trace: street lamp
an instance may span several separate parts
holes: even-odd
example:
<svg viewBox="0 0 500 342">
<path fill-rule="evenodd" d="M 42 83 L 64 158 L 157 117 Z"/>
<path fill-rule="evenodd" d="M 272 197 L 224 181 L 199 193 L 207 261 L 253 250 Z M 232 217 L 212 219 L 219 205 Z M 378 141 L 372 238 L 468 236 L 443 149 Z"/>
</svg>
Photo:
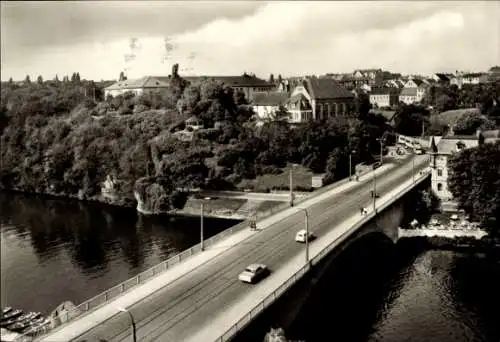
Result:
<svg viewBox="0 0 500 342">
<path fill-rule="evenodd" d="M 204 249 L 204 203 L 202 200 L 201 204 L 200 223 L 200 243 L 201 251 L 205 250 Z M 209 200 L 212 198 L 208 197 L 205 197 L 204 200 Z"/>
<path fill-rule="evenodd" d="M 382 165 L 383 161 L 383 150 L 384 138 L 382 137 L 380 138 L 378 138 L 375 140 L 379 141 L 380 147 L 380 165 Z"/>
<path fill-rule="evenodd" d="M 376 170 L 374 166 L 373 169 L 373 173 L 372 177 L 373 183 L 373 196 L 372 194 L 373 200 L 373 209 L 376 214 L 376 211 L 376 177 Z"/>
<path fill-rule="evenodd" d="M 305 224 L 306 236 L 305 240 L 306 246 L 306 253 L 305 257 L 306 259 L 306 263 L 309 263 L 309 218 L 307 210 L 304 208 L 300 208 L 305 214 Z"/>
<path fill-rule="evenodd" d="M 133 332 L 133 341 L 136 342 L 137 342 L 136 331 L 136 326 L 135 321 L 131 312 L 126 309 L 121 307 L 117 307 L 118 311 L 126 313 L 130 316 Z"/>
<path fill-rule="evenodd" d="M 413 156 L 412 161 L 412 175 L 413 183 L 415 183 L 415 156 Z"/>
<path fill-rule="evenodd" d="M 290 168 L 289 177 L 290 198 L 290 206 L 293 207 L 294 205 L 293 185 L 293 168 L 297 166 L 297 164 L 292 164 L 292 167 Z"/>
<path fill-rule="evenodd" d="M 356 150 L 352 150 L 349 154 L 349 180 L 351 180 L 352 176 L 352 154 L 355 154 L 356 152 Z"/>
</svg>

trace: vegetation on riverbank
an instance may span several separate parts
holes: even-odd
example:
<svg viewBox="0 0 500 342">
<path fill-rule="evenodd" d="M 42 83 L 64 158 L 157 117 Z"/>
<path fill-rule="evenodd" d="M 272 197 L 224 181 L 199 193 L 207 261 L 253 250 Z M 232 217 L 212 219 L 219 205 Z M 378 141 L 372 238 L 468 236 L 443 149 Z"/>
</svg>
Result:
<svg viewBox="0 0 500 342">
<path fill-rule="evenodd" d="M 196 84 L 190 84 L 177 75 L 177 67 L 173 67 L 169 90 L 140 94 L 127 93 L 114 97 L 103 98 L 103 87 L 109 84 L 81 80 L 77 72 L 70 78 L 31 82 L 28 78 L 21 85 L 10 81 L 2 84 L 0 115 L 1 153 L 0 174 L 0 188 L 92 200 L 98 200 L 121 205 L 132 205 L 136 203 L 146 212 L 161 212 L 182 207 L 186 200 L 186 190 L 199 188 L 210 189 L 237 189 L 252 188 L 261 191 L 287 188 L 285 171 L 292 164 L 299 164 L 305 172 L 326 173 L 325 182 L 329 183 L 349 175 L 349 156 L 352 152 L 352 164 L 370 160 L 380 151 L 377 139 L 390 128 L 382 115 L 369 114 L 370 106 L 367 96 L 360 95 L 356 100 L 349 116 L 307 123 L 294 127 L 279 118 L 257 127 L 251 108 L 242 94 L 208 78 Z M 411 135 L 415 129 L 420 130 L 421 122 L 428 123 L 430 113 L 422 107 L 401 105 L 396 112 L 395 131 Z M 496 115 L 499 106 L 489 98 L 472 98 L 484 102 L 483 106 L 488 115 Z M 185 125 L 185 120 L 193 116 L 203 123 L 204 129 L 194 131 Z M 283 179 L 277 182 L 260 181 L 273 174 Z M 310 189 L 303 185 L 294 189 L 306 191 Z M 179 139 L 185 133 L 190 139 Z"/>
<path fill-rule="evenodd" d="M 460 208 L 462 209 L 470 216 L 472 220 L 480 222 L 481 226 L 485 227 L 491 236 L 500 236 L 500 166 L 498 162 L 500 159 L 500 141 L 493 144 L 480 144 L 477 148 L 466 149 L 452 156 L 449 161 L 449 176 L 448 183 L 450 191 L 458 202 Z"/>
<path fill-rule="evenodd" d="M 253 179 L 259 175 L 278 173 L 290 163 L 299 164 L 316 173 L 327 172 L 327 183 L 348 175 L 348 152 L 354 150 L 353 163 L 370 159 L 378 150 L 377 138 L 386 130 L 384 119 L 366 112 L 346 117 L 333 118 L 323 122 L 312 122 L 293 128 L 284 121 L 267 122 L 261 127 L 256 127 L 251 110 L 241 93 L 233 93 L 232 89 L 208 79 L 198 84 L 190 85 L 174 74 L 171 90 L 140 95 L 126 94 L 100 101 L 94 101 L 95 84 L 79 79 L 19 84 L 7 83 L 2 86 L 2 104 L 0 113 L 1 145 L 0 188 L 93 200 L 100 200 L 123 204 L 135 203 L 134 194 L 138 200 L 149 198 L 148 209 L 163 211 L 182 207 L 186 199 L 185 189 L 233 189 L 243 180 Z M 184 120 L 195 115 L 207 128 L 194 132 L 192 141 L 182 141 L 176 137 L 176 132 L 186 129 Z M 102 190 L 108 186 L 115 196 L 102 197 Z"/>
</svg>

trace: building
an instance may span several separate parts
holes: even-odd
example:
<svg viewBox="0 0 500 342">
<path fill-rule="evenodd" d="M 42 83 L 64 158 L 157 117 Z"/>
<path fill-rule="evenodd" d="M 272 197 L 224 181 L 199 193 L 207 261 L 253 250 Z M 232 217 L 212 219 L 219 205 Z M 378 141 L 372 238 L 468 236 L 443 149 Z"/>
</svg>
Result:
<svg viewBox="0 0 500 342">
<path fill-rule="evenodd" d="M 384 107 L 391 107 L 397 105 L 399 102 L 399 98 L 400 88 L 388 88 L 377 88 L 373 89 L 369 96 L 369 100 L 372 105 L 379 108 Z"/>
<path fill-rule="evenodd" d="M 307 98 L 303 93 L 299 92 L 290 97 L 287 103 L 286 108 L 290 112 L 290 116 L 289 123 L 300 123 L 314 120 L 313 119 L 313 112 L 310 98 Z"/>
<path fill-rule="evenodd" d="M 141 78 L 137 79 L 126 80 L 117 82 L 105 88 L 105 97 L 110 96 L 114 97 L 129 92 L 139 95 L 146 91 L 153 91 L 157 90 L 166 89 L 170 86 L 170 77 L 156 76 L 146 76 Z"/>
<path fill-rule="evenodd" d="M 384 87 L 392 88 L 401 89 L 404 87 L 405 83 L 402 81 L 398 79 L 390 79 L 392 80 L 388 80 L 384 83 Z"/>
<path fill-rule="evenodd" d="M 419 102 L 422 100 L 426 92 L 429 87 L 429 85 L 423 81 L 419 79 L 409 79 L 406 83 L 399 96 L 399 101 L 408 104 Z"/>
<path fill-rule="evenodd" d="M 246 99 L 250 102 L 252 102 L 254 93 L 268 92 L 276 89 L 276 85 L 265 80 L 258 78 L 254 75 L 250 75 L 246 73 L 240 76 L 206 76 L 182 77 L 189 82 L 194 84 L 199 82 L 205 79 L 211 79 L 215 81 L 219 82 L 230 87 L 235 91 L 244 93 Z"/>
<path fill-rule="evenodd" d="M 354 95 L 342 86 L 338 82 L 331 78 L 322 78 L 308 77 L 296 86 L 292 92 L 288 108 L 292 113 L 298 110 L 302 114 L 307 107 L 310 107 L 313 120 L 319 120 L 334 116 L 347 115 L 352 107 L 354 102 Z M 301 122 L 307 119 L 301 116 L 297 120 Z M 309 104 L 304 106 L 302 102 L 305 98 Z M 301 108 L 296 108 L 296 104 L 300 104 Z"/>
<path fill-rule="evenodd" d="M 240 91 L 244 93 L 247 100 L 251 101 L 254 93 L 270 91 L 274 89 L 276 85 L 260 79 L 253 75 L 249 75 L 245 73 L 241 76 L 208 76 L 180 77 L 182 78 L 190 83 L 195 84 L 205 79 L 210 79 L 229 86 L 235 91 Z M 120 81 L 113 84 L 105 89 L 105 96 L 116 96 L 128 92 L 132 92 L 138 95 L 146 91 L 150 91 L 166 89 L 170 86 L 171 80 L 171 76 L 146 76 L 139 79 Z"/>
<path fill-rule="evenodd" d="M 432 75 L 432 79 L 436 82 L 440 83 L 438 84 L 449 85 L 450 83 L 450 79 L 455 76 L 454 75 L 446 73 L 437 73 Z"/>
<path fill-rule="evenodd" d="M 486 131 L 482 132 L 478 130 L 475 135 L 451 135 L 442 137 L 436 145 L 434 138 L 432 138 L 431 145 L 431 166 L 432 170 L 431 175 L 431 181 L 432 189 L 435 194 L 442 202 L 446 206 L 448 204 L 454 206 L 453 200 L 453 196 L 449 190 L 448 185 L 449 170 L 448 169 L 448 160 L 452 155 L 465 149 L 476 147 L 480 144 L 481 136 L 484 138 L 484 143 L 493 143 L 500 140 L 500 130 Z"/>
<path fill-rule="evenodd" d="M 252 107 L 255 113 L 258 120 L 272 120 L 276 119 L 276 113 L 279 111 L 280 107 L 285 107 L 289 99 L 289 93 L 285 92 L 277 91 L 275 92 L 265 92 L 257 93 L 257 92 L 253 94 Z"/>
</svg>

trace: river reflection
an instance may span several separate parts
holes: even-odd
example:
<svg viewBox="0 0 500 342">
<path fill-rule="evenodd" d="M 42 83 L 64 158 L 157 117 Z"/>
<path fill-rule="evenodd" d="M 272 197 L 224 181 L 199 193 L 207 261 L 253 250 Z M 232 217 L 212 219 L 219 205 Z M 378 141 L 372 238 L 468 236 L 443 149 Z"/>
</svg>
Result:
<svg viewBox="0 0 500 342">
<path fill-rule="evenodd" d="M 1 306 L 9 305 L 26 310 L 35 310 L 47 313 L 64 300 L 70 300 L 77 304 L 134 275 L 199 242 L 199 218 L 173 217 L 146 217 L 137 214 L 135 210 L 111 207 L 97 204 L 88 204 L 72 200 L 49 199 L 40 197 L 15 194 L 0 193 L 1 253 Z M 222 220 L 205 218 L 205 237 L 209 237 L 237 223 L 233 220 Z"/>
</svg>

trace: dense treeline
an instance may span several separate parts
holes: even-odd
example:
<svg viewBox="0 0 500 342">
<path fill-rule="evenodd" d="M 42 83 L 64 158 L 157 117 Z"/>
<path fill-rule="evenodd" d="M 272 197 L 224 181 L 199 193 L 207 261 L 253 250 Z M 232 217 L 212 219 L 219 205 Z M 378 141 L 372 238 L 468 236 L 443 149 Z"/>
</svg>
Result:
<svg viewBox="0 0 500 342">
<path fill-rule="evenodd" d="M 477 129 L 487 130 L 494 129 L 500 125 L 500 81 L 492 83 L 473 85 L 464 85 L 461 90 L 455 85 L 448 86 L 430 87 L 420 104 L 411 104 L 409 105 L 401 104 L 397 107 L 394 118 L 394 127 L 397 132 L 405 135 L 416 136 L 423 134 L 428 135 L 440 135 L 445 134 L 449 131 L 451 122 L 445 123 L 439 120 L 439 114 L 448 110 L 477 108 L 480 111 L 471 111 L 464 114 L 457 123 L 455 121 L 453 129 L 455 134 L 475 134 Z"/>
<path fill-rule="evenodd" d="M 20 85 L 9 82 L 2 86 L 0 119 L 1 145 L 0 188 L 92 199 L 101 198 L 103 182 L 110 179 L 117 203 L 134 203 L 134 192 L 139 199 L 148 199 L 150 211 L 161 211 L 183 206 L 186 196 L 183 190 L 197 188 L 232 188 L 243 178 L 252 178 L 264 173 L 277 173 L 288 163 L 300 163 L 316 172 L 327 172 L 329 182 L 349 173 L 347 159 L 353 151 L 353 163 L 370 159 L 379 149 L 376 139 L 386 130 L 385 118 L 363 111 L 351 117 L 330 119 L 324 122 L 313 122 L 294 128 L 282 121 L 271 121 L 257 128 L 253 119 L 253 113 L 242 94 L 236 93 L 230 88 L 209 79 L 190 85 L 174 73 L 168 90 L 137 95 L 129 93 L 102 100 L 102 90 L 92 82 L 80 81 L 79 75 L 65 80 L 26 82 Z M 179 140 L 175 132 L 186 129 L 184 121 L 193 115 L 204 123 L 205 129 L 192 132 L 192 140 Z"/>
<path fill-rule="evenodd" d="M 500 159 L 500 142 L 492 143 L 482 144 L 476 148 L 466 149 L 455 155 L 449 161 L 449 169 L 450 175 L 448 180 L 448 184 L 450 191 L 461 207 L 474 219 L 479 221 L 490 231 L 491 235 L 497 236 L 500 232 L 500 165 L 498 162 Z"/>
</svg>

